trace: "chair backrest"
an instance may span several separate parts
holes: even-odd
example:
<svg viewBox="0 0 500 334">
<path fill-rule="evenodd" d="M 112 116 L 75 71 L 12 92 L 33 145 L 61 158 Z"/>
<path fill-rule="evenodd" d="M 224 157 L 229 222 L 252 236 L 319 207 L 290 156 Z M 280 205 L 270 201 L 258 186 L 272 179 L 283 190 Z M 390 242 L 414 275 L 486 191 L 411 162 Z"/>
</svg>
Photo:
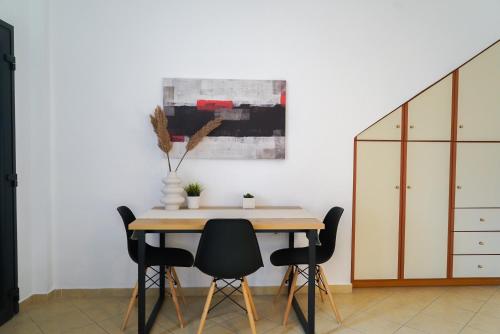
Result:
<svg viewBox="0 0 500 334">
<path fill-rule="evenodd" d="M 136 220 L 136 218 L 132 211 L 126 206 L 121 206 L 117 208 L 117 209 L 123 221 L 125 229 L 127 240 L 127 246 L 129 255 L 133 261 L 137 261 L 138 247 L 138 241 L 131 239 L 133 232 L 128 229 L 129 224 Z"/>
<path fill-rule="evenodd" d="M 206 274 L 217 278 L 234 279 L 246 276 L 258 270 L 263 264 L 259 246 L 252 224 L 248 220 L 242 219 L 212 219 L 207 222 L 202 233 L 198 247 L 195 262 L 196 267 Z"/>
<path fill-rule="evenodd" d="M 337 232 L 340 219 L 343 213 L 344 209 L 340 207 L 332 207 L 328 212 L 323 221 L 325 225 L 324 229 L 320 231 L 319 235 L 319 239 L 321 243 L 321 246 L 319 246 L 319 252 L 321 252 L 323 256 L 330 258 L 333 254 L 335 250 Z"/>
</svg>

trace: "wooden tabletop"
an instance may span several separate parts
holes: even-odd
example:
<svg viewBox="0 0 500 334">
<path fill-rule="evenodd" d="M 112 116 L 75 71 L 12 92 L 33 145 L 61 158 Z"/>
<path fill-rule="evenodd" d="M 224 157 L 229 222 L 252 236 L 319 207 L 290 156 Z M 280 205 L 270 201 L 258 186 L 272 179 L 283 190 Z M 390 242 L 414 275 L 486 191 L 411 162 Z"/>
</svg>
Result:
<svg viewBox="0 0 500 334">
<path fill-rule="evenodd" d="M 182 231 L 198 231 L 203 230 L 205 224 L 209 219 L 220 218 L 239 218 L 248 219 L 253 225 L 255 231 L 263 231 L 314 230 L 323 229 L 324 225 L 321 221 L 305 210 L 299 207 L 269 207 L 258 207 L 254 209 L 244 209 L 236 207 L 205 207 L 198 209 L 183 209 L 172 211 L 159 208 L 154 208 L 137 217 L 135 221 L 128 226 L 130 230 Z"/>
</svg>

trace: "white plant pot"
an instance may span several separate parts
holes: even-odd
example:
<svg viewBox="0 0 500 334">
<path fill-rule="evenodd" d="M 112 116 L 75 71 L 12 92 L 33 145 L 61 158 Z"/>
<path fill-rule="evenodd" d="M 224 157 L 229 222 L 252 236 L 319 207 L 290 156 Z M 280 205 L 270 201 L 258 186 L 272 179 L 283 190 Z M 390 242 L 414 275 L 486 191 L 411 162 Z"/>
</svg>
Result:
<svg viewBox="0 0 500 334">
<path fill-rule="evenodd" d="M 162 181 L 165 185 L 161 192 L 165 195 L 161 200 L 164 205 L 166 210 L 178 210 L 181 204 L 185 202 L 184 195 L 184 191 L 181 185 L 181 181 L 175 172 L 171 171 L 167 177 L 162 179 Z"/>
<path fill-rule="evenodd" d="M 189 209 L 198 209 L 200 205 L 200 196 L 188 196 L 187 199 L 187 205 Z"/>
<path fill-rule="evenodd" d="M 242 207 L 245 209 L 251 209 L 255 208 L 255 198 L 243 198 Z"/>
</svg>

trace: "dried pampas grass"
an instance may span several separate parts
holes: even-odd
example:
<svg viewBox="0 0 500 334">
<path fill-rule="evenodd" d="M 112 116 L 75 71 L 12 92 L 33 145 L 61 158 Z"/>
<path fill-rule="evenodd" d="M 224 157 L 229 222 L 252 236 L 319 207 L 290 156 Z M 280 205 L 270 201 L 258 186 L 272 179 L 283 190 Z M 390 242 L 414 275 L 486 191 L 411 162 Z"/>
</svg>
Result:
<svg viewBox="0 0 500 334">
<path fill-rule="evenodd" d="M 153 115 L 150 115 L 150 121 L 153 127 L 154 131 L 157 136 L 158 142 L 158 146 L 165 154 L 166 152 L 169 168 L 171 172 L 171 166 L 169 156 L 169 152 L 172 148 L 172 144 L 171 140 L 170 135 L 167 128 L 168 124 L 168 119 L 163 111 L 160 106 L 157 106 Z"/>
<path fill-rule="evenodd" d="M 222 122 L 222 118 L 217 118 L 208 122 L 199 130 L 191 136 L 186 146 L 186 150 L 178 164 L 175 170 L 176 172 L 179 167 L 187 153 L 195 148 L 207 135 L 220 126 Z"/>
<path fill-rule="evenodd" d="M 150 115 L 150 121 L 158 140 L 158 146 L 167 156 L 169 171 L 172 171 L 170 160 L 169 153 L 173 146 L 168 129 L 168 120 L 164 112 L 159 105 L 155 109 L 154 114 Z M 186 146 L 186 150 L 175 169 L 176 172 L 188 152 L 194 149 L 203 139 L 205 137 L 215 129 L 220 126 L 222 122 L 222 118 L 217 118 L 208 122 L 194 134 L 190 138 Z"/>
<path fill-rule="evenodd" d="M 222 122 L 222 118 L 217 118 L 208 122 L 190 138 L 186 146 L 186 151 L 190 151 L 196 147 L 203 139 L 205 137 L 215 129 L 220 126 Z"/>
</svg>

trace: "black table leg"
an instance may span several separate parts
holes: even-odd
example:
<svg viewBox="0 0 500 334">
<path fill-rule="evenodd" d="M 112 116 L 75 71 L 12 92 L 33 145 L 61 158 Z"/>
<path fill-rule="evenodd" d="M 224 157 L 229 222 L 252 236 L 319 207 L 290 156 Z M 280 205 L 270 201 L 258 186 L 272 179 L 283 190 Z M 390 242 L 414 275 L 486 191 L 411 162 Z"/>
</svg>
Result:
<svg viewBox="0 0 500 334">
<path fill-rule="evenodd" d="M 289 248 L 294 248 L 294 239 L 295 233 L 293 232 L 289 232 Z"/>
<path fill-rule="evenodd" d="M 160 275 L 159 282 L 159 290 L 160 298 L 163 299 L 165 295 L 165 266 L 160 266 L 159 271 Z M 159 246 L 160 248 L 164 248 L 165 246 L 165 233 L 160 233 L 159 235 L 160 239 Z"/>
<path fill-rule="evenodd" d="M 138 319 L 138 334 L 146 334 L 145 309 L 145 276 L 146 272 L 145 261 L 145 231 L 137 231 L 138 243 L 139 243 L 138 256 Z"/>
<path fill-rule="evenodd" d="M 309 267 L 308 272 L 308 311 L 307 320 L 297 300 L 294 295 L 292 301 L 292 306 L 302 327 L 307 334 L 313 334 L 315 331 L 315 290 L 316 258 L 316 246 L 318 242 L 318 235 L 316 230 L 307 231 L 307 236 L 309 244 L 308 249 L 308 263 Z M 294 243 L 293 233 L 289 233 L 289 247 L 293 249 Z M 290 290 L 290 283 L 288 287 Z"/>
<path fill-rule="evenodd" d="M 162 306 L 164 300 L 165 290 L 165 267 L 161 266 L 159 267 L 160 274 L 159 283 L 160 281 L 159 296 L 146 323 L 146 310 L 145 306 L 146 296 L 145 278 L 147 268 L 145 264 L 145 251 L 146 247 L 145 238 L 145 231 L 136 231 L 139 243 L 138 256 L 138 332 L 140 334 L 145 334 L 149 333 Z M 161 234 L 160 239 L 160 246 L 164 248 L 164 234 Z"/>
<path fill-rule="evenodd" d="M 313 334 L 315 331 L 315 285 L 316 263 L 316 247 L 318 240 L 318 235 L 316 230 L 308 231 L 307 235 L 309 243 L 308 252 L 309 259 L 308 286 L 308 311 L 307 334 Z"/>
</svg>

